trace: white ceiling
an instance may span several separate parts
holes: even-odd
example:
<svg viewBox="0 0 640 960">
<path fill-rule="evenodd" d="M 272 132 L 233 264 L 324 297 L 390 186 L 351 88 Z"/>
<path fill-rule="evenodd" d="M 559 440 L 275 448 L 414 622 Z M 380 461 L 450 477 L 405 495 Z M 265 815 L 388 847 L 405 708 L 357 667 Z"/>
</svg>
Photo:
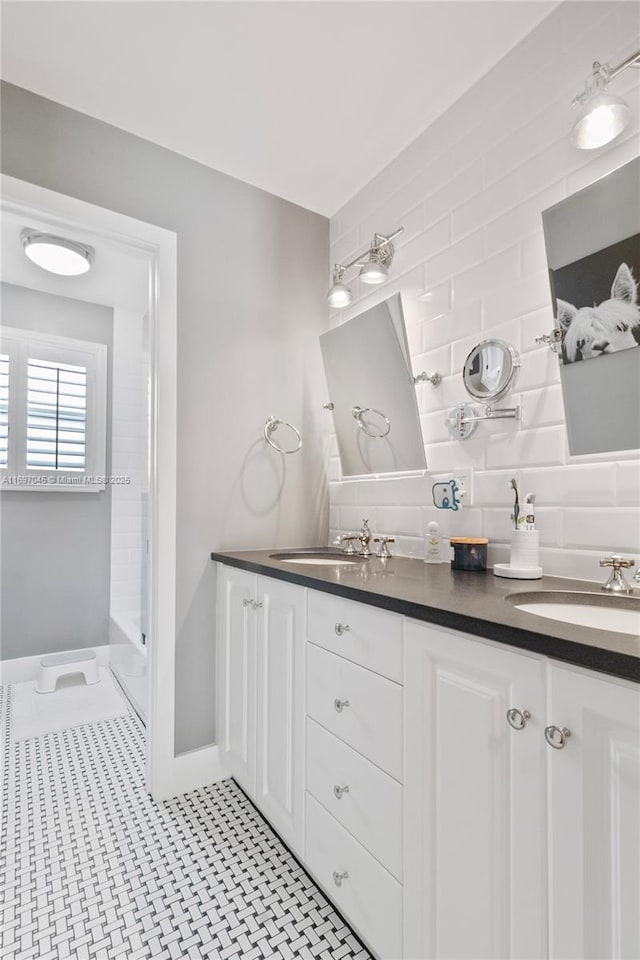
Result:
<svg viewBox="0 0 640 960">
<path fill-rule="evenodd" d="M 113 124 L 320 213 L 332 215 L 556 7 L 556 1 L 497 2 L 493 0 L 383 0 L 379 2 L 165 2 L 26 2 L 10 0 L 2 3 L 2 76 L 8 81 Z"/>
<path fill-rule="evenodd" d="M 3 210 L 0 225 L 0 240 L 2 253 L 0 279 L 5 282 L 56 295 L 131 311 L 142 315 L 147 312 L 149 301 L 149 259 L 146 254 L 80 230 L 60 229 L 37 217 L 20 215 Z M 90 271 L 83 275 L 72 277 L 57 276 L 40 268 L 25 256 L 19 234 L 24 227 L 50 233 L 92 246 L 95 251 L 95 258 Z"/>
</svg>

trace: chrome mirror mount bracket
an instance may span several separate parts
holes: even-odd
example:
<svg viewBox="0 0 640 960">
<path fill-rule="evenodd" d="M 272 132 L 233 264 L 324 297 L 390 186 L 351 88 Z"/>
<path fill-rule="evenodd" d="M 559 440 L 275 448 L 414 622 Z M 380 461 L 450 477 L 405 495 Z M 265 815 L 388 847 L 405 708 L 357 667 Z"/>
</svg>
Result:
<svg viewBox="0 0 640 960">
<path fill-rule="evenodd" d="M 452 439 L 463 440 L 468 439 L 475 431 L 479 422 L 487 420 L 506 419 L 513 419 L 519 421 L 521 417 L 521 408 L 519 404 L 511 408 L 495 408 L 488 404 L 484 408 L 484 412 L 480 414 L 476 412 L 476 408 L 472 404 L 462 403 L 450 409 L 446 422 L 447 428 Z"/>
</svg>

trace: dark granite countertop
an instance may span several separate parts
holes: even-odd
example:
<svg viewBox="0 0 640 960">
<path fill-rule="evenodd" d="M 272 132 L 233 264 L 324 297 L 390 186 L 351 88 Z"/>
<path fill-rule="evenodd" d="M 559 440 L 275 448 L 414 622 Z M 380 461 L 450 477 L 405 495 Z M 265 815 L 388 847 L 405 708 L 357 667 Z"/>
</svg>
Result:
<svg viewBox="0 0 640 960">
<path fill-rule="evenodd" d="M 486 573 L 453 571 L 449 564 L 431 565 L 416 559 L 394 557 L 384 563 L 373 557 L 368 561 L 346 566 L 295 566 L 271 558 L 272 553 L 283 552 L 283 547 L 269 550 L 234 552 L 212 552 L 211 558 L 224 564 L 372 605 L 416 619 L 451 628 L 615 676 L 640 682 L 640 637 L 566 623 L 520 611 L 504 599 L 509 593 L 545 590 L 600 592 L 598 584 L 592 582 L 545 576 L 540 580 L 513 580 L 495 577 L 489 569 Z"/>
</svg>

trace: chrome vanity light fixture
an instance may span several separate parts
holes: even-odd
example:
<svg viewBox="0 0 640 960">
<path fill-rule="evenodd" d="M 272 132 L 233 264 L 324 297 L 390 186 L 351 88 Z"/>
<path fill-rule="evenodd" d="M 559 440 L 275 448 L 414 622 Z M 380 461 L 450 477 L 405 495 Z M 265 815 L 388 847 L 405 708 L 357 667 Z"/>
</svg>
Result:
<svg viewBox="0 0 640 960">
<path fill-rule="evenodd" d="M 328 295 L 329 306 L 340 309 L 347 306 L 353 301 L 353 294 L 343 281 L 347 272 L 356 266 L 360 266 L 359 276 L 362 282 L 373 285 L 383 283 L 388 277 L 388 269 L 392 262 L 395 251 L 392 241 L 404 230 L 402 226 L 387 236 L 376 233 L 366 254 L 361 254 L 347 264 L 335 264 L 333 270 L 333 283 Z"/>
<path fill-rule="evenodd" d="M 574 97 L 572 104 L 581 108 L 573 126 L 571 136 L 572 144 L 580 149 L 594 149 L 609 143 L 622 133 L 629 120 L 630 108 L 624 99 L 608 92 L 607 85 L 629 66 L 640 67 L 640 51 L 637 51 L 615 67 L 594 61 L 591 74 L 585 80 L 585 89 Z"/>
<path fill-rule="evenodd" d="M 25 228 L 21 233 L 21 241 L 26 256 L 35 264 L 49 272 L 65 276 L 76 276 L 87 272 L 93 263 L 95 252 L 91 247 L 67 239 Z"/>
<path fill-rule="evenodd" d="M 345 268 L 338 264 L 334 266 L 333 283 L 328 295 L 328 301 L 330 306 L 339 309 L 347 306 L 353 301 L 353 295 L 351 290 L 342 281 L 345 274 Z"/>
</svg>

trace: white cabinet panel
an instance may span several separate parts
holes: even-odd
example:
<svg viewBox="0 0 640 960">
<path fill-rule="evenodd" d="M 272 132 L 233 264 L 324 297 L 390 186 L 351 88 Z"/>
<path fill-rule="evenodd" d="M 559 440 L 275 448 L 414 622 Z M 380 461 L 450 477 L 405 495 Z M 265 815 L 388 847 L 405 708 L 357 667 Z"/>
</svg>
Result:
<svg viewBox="0 0 640 960">
<path fill-rule="evenodd" d="M 258 585 L 257 635 L 257 723 L 256 802 L 285 841 L 297 852 L 302 852 L 304 836 L 304 749 L 305 745 L 304 664 L 306 624 L 306 592 L 304 588 L 280 581 L 260 577 Z"/>
<path fill-rule="evenodd" d="M 550 777 L 551 815 L 550 872 L 550 950 L 552 958 L 622 958 L 636 960 L 640 955 L 640 691 L 635 687 L 557 664 L 550 664 L 550 685 L 549 722 L 572 733 L 562 749 L 547 748 Z"/>
<path fill-rule="evenodd" d="M 256 595 L 257 576 L 228 566 L 218 565 L 218 649 L 220 705 L 219 712 L 220 746 L 224 762 L 235 779 L 250 795 L 254 795 L 255 779 L 255 658 L 256 618 L 252 603 Z"/>
<path fill-rule="evenodd" d="M 402 956 L 402 887 L 330 814 L 307 793 L 306 861 L 311 871 L 356 931 L 382 960 L 399 960 Z"/>
<path fill-rule="evenodd" d="M 405 956 L 413 958 L 540 958 L 547 952 L 545 915 L 546 896 L 544 748 L 544 661 L 438 628 L 407 622 L 405 655 Z M 507 723 L 507 711 L 512 708 L 532 714 L 522 729 L 515 730 Z"/>
<path fill-rule="evenodd" d="M 402 881 L 402 852 L 403 832 L 402 787 L 399 783 L 312 720 L 307 718 L 307 743 L 306 788 L 340 823 L 400 881 Z"/>
<path fill-rule="evenodd" d="M 402 708 L 403 692 L 401 686 L 310 643 L 307 649 L 307 714 L 367 758 L 398 780 L 402 781 Z"/>
<path fill-rule="evenodd" d="M 399 683 L 402 683 L 402 664 L 403 660 L 402 637 L 403 628 L 402 617 L 396 614 L 339 597 L 314 591 L 309 591 L 309 638 L 312 642 Z"/>
</svg>

